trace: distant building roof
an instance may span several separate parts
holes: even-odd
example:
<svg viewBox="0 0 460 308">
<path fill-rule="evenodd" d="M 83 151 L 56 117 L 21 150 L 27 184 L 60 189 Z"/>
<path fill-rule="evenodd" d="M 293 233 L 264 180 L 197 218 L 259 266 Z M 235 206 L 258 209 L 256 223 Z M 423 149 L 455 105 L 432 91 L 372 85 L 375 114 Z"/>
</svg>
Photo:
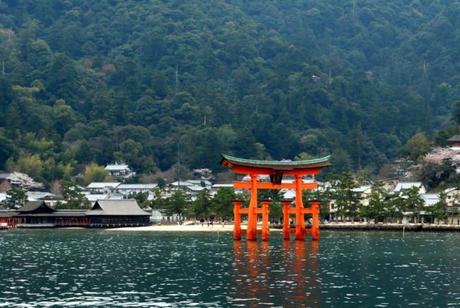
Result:
<svg viewBox="0 0 460 308">
<path fill-rule="evenodd" d="M 17 211 L 21 213 L 51 213 L 55 211 L 57 211 L 56 210 L 49 206 L 43 201 L 31 201 L 26 203 L 26 205 L 18 209 Z"/>
<path fill-rule="evenodd" d="M 422 183 L 423 182 L 399 182 L 393 190 L 393 192 L 399 192 L 410 189 L 414 187 L 416 187 L 420 189 L 419 193 L 420 192 L 422 194 L 426 192 L 425 188 Z"/>
<path fill-rule="evenodd" d="M 61 196 L 56 195 L 50 192 L 33 191 L 29 191 L 27 192 L 28 200 L 30 201 L 49 200 L 63 200 L 63 197 Z"/>
<path fill-rule="evenodd" d="M 195 185 L 210 187 L 212 186 L 212 183 L 208 180 L 187 180 L 187 182 Z"/>
<path fill-rule="evenodd" d="M 363 193 L 371 189 L 373 187 L 370 185 L 362 185 L 364 186 L 357 187 L 351 190 L 354 192 L 359 193 Z"/>
<path fill-rule="evenodd" d="M 87 210 L 86 214 L 90 216 L 95 215 L 103 216 L 108 215 L 115 216 L 119 215 L 128 216 L 141 216 L 145 215 L 147 216 L 151 215 L 140 208 L 135 200 L 97 200 L 91 210 Z"/>
<path fill-rule="evenodd" d="M 108 199 L 109 194 L 94 194 L 86 193 L 84 194 L 87 200 L 91 202 L 96 202 L 94 201 Z"/>
<path fill-rule="evenodd" d="M 453 136 L 446 141 L 453 143 L 460 142 L 460 135 L 455 135 Z"/>
<path fill-rule="evenodd" d="M 117 188 L 117 189 L 122 190 L 149 190 L 153 189 L 158 186 L 157 184 L 153 183 L 151 184 L 120 184 Z"/>
<path fill-rule="evenodd" d="M 180 181 L 172 182 L 171 185 L 177 187 L 183 187 L 191 191 L 200 191 L 206 188 L 208 188 L 211 186 L 205 187 L 198 185 L 192 182 L 192 180 L 188 180 L 186 181 Z"/>
<path fill-rule="evenodd" d="M 108 164 L 105 168 L 105 170 L 110 171 L 117 171 L 126 170 L 130 170 L 129 166 L 126 164 Z"/>
<path fill-rule="evenodd" d="M 293 190 L 287 190 L 283 192 L 283 199 L 295 199 L 296 195 L 296 192 Z"/>
<path fill-rule="evenodd" d="M 212 188 L 218 189 L 219 188 L 233 188 L 233 184 L 231 183 L 226 183 L 224 184 L 214 184 L 213 183 Z"/>
<path fill-rule="evenodd" d="M 432 206 L 439 202 L 440 201 L 440 197 L 439 194 L 433 193 L 425 193 L 427 194 L 422 194 L 421 197 L 424 201 L 425 202 L 425 206 Z"/>
<path fill-rule="evenodd" d="M 459 191 L 459 189 L 455 187 L 449 187 L 451 188 L 446 188 L 444 191 L 444 193 L 448 194 L 449 193 L 457 191 Z"/>
<path fill-rule="evenodd" d="M 87 189 L 95 189 L 112 188 L 116 188 L 122 183 L 116 182 L 92 182 L 94 183 L 90 183 L 87 187 Z"/>
</svg>

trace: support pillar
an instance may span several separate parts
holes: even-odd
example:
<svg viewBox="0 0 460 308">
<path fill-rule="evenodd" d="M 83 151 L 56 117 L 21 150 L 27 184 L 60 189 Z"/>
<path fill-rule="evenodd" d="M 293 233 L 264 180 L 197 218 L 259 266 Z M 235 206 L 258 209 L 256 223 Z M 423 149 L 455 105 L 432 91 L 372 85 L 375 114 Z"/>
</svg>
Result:
<svg viewBox="0 0 460 308">
<path fill-rule="evenodd" d="M 241 240 L 241 216 L 240 212 L 242 201 L 240 200 L 234 200 L 233 203 L 234 207 L 233 211 L 234 215 L 234 223 L 233 236 L 234 240 Z"/>
<path fill-rule="evenodd" d="M 250 175 L 251 179 L 251 197 L 248 212 L 248 222 L 246 234 L 247 240 L 257 240 L 257 213 L 256 213 L 258 201 L 257 198 L 257 176 L 256 174 L 252 174 Z"/>
<path fill-rule="evenodd" d="M 264 241 L 268 241 L 269 237 L 269 210 L 270 200 L 266 200 L 262 202 L 262 240 Z"/>
<path fill-rule="evenodd" d="M 304 209 L 302 197 L 302 176 L 298 175 L 295 176 L 296 196 L 296 201 L 295 199 L 296 207 L 296 218 L 295 239 L 298 240 L 304 240 L 305 232 L 304 214 L 303 209 Z"/>
<path fill-rule="evenodd" d="M 290 232 L 289 213 L 289 209 L 291 202 L 290 200 L 284 200 L 282 201 L 283 213 L 283 236 L 284 240 L 290 240 Z"/>
<path fill-rule="evenodd" d="M 314 200 L 316 201 L 311 201 L 312 215 L 312 227 L 311 232 L 313 241 L 314 240 L 318 240 L 320 236 L 319 229 L 319 216 L 320 212 L 319 207 L 320 201 Z"/>
</svg>

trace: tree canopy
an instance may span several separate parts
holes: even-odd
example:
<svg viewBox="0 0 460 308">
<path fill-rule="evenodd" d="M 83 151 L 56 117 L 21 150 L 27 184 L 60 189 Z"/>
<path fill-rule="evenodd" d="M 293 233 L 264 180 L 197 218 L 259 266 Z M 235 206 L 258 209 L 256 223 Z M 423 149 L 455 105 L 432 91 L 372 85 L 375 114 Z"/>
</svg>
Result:
<svg viewBox="0 0 460 308">
<path fill-rule="evenodd" d="M 317 156 L 332 153 L 336 171 L 367 168 L 375 170 L 397 155 L 409 138 L 418 132 L 429 135 L 445 121 L 445 117 L 458 100 L 460 68 L 457 64 L 460 20 L 460 5 L 454 1 L 337 1 L 233 0 L 225 1 L 89 0 L 55 1 L 0 1 L 0 162 L 0 169 L 12 167 L 48 181 L 81 172 L 85 165 L 94 162 L 100 165 L 123 159 L 138 173 L 170 169 L 179 159 L 184 166 L 218 169 L 219 153 L 224 152 L 248 158 L 293 158 L 299 154 Z"/>
</svg>

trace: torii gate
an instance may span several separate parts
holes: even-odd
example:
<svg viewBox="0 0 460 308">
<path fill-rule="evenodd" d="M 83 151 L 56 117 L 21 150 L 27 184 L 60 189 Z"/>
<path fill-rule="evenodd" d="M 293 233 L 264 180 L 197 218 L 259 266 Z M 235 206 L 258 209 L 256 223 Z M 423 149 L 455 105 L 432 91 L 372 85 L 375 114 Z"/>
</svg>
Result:
<svg viewBox="0 0 460 308">
<path fill-rule="evenodd" d="M 242 201 L 238 200 L 234 201 L 234 240 L 241 240 L 241 214 L 248 215 L 248 223 L 246 233 L 247 240 L 257 240 L 257 218 L 258 214 L 262 214 L 262 240 L 268 240 L 269 234 L 268 216 L 270 200 L 261 200 L 262 208 L 258 208 L 258 189 L 273 189 L 277 190 L 286 189 L 294 189 L 296 193 L 295 202 L 295 208 L 290 208 L 290 201 L 283 201 L 283 232 L 285 241 L 290 239 L 290 228 L 289 215 L 295 215 L 295 240 L 303 240 L 306 232 L 305 227 L 304 214 L 312 214 L 312 225 L 311 232 L 313 241 L 319 239 L 319 201 L 311 201 L 311 208 L 304 208 L 302 197 L 302 190 L 307 189 L 313 189 L 317 188 L 317 182 L 304 182 L 303 177 L 307 175 L 315 175 L 319 174 L 321 169 L 330 165 L 330 156 L 316 159 L 297 161 L 275 161 L 253 160 L 238 158 L 223 154 L 221 164 L 232 169 L 234 173 L 248 175 L 250 176 L 250 181 L 234 181 L 233 185 L 235 189 L 243 189 L 250 190 L 250 203 L 248 208 L 241 208 Z M 282 183 L 282 179 L 284 175 L 294 176 L 294 181 L 290 183 Z M 270 182 L 258 181 L 258 175 L 270 175 Z"/>
</svg>

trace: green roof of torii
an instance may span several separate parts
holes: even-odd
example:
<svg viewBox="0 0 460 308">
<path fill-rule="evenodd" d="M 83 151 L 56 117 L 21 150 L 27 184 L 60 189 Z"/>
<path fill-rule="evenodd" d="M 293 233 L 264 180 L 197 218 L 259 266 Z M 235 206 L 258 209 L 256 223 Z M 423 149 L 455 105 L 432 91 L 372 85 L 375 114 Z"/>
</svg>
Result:
<svg viewBox="0 0 460 308">
<path fill-rule="evenodd" d="M 260 160 L 256 160 L 239 158 L 224 154 L 222 154 L 221 164 L 226 166 L 232 168 L 232 166 L 243 166 L 255 168 L 260 168 L 277 170 L 281 171 L 286 170 L 302 169 L 315 168 L 321 168 L 325 167 L 330 166 L 330 156 L 325 156 L 325 157 L 307 160 L 292 161 L 288 160 L 276 161 Z"/>
</svg>

